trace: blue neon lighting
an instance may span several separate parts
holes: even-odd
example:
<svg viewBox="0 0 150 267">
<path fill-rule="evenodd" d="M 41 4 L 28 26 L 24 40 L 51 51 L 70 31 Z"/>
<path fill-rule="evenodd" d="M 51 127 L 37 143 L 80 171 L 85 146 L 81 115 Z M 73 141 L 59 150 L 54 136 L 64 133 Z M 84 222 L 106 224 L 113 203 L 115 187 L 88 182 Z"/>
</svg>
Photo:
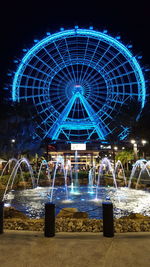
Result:
<svg viewBox="0 0 150 267">
<path fill-rule="evenodd" d="M 120 116 L 122 107 L 128 105 L 134 100 L 140 104 L 139 114 L 145 103 L 146 93 L 144 77 L 140 66 L 136 59 L 132 54 L 119 40 L 120 36 L 114 38 L 108 35 L 106 29 L 103 33 L 93 30 L 92 26 L 90 29 L 80 29 L 75 25 L 75 29 L 69 30 L 62 28 L 60 32 L 50 35 L 47 33 L 48 36 L 41 41 L 33 40 L 37 42 L 26 54 L 23 58 L 14 76 L 12 90 L 12 97 L 13 101 L 19 101 L 26 100 L 32 103 L 39 115 L 39 123 L 37 129 L 37 134 L 44 138 L 48 136 L 55 140 L 64 137 L 68 140 L 79 138 L 88 139 L 96 138 L 105 140 L 111 134 L 117 134 L 119 139 L 123 139 L 128 135 L 129 129 L 121 124 L 117 123 L 117 117 Z M 128 44 L 128 49 L 132 46 Z"/>
</svg>

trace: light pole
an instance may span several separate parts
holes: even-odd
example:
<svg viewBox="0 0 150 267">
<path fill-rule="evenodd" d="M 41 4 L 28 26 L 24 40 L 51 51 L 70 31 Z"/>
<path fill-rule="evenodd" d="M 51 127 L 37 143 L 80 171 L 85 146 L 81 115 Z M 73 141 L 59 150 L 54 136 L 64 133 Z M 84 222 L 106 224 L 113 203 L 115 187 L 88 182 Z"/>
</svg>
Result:
<svg viewBox="0 0 150 267">
<path fill-rule="evenodd" d="M 11 146 L 12 152 L 12 156 L 14 156 L 14 145 L 16 141 L 15 139 L 11 139 Z"/>
<path fill-rule="evenodd" d="M 145 140 L 141 140 L 141 142 L 143 146 L 144 149 L 144 145 L 148 142 Z M 144 160 L 145 158 L 145 153 L 143 149 L 143 154 L 142 152 L 143 155 Z"/>
<path fill-rule="evenodd" d="M 132 143 L 133 145 L 134 159 L 137 160 L 138 157 L 137 152 L 138 154 L 137 148 L 137 144 L 135 140 L 133 138 L 131 141 L 131 145 Z"/>
<path fill-rule="evenodd" d="M 113 147 L 113 151 L 114 163 L 114 170 L 115 168 L 115 158 L 116 154 L 115 153 L 118 149 L 118 147 L 116 146 Z"/>
</svg>

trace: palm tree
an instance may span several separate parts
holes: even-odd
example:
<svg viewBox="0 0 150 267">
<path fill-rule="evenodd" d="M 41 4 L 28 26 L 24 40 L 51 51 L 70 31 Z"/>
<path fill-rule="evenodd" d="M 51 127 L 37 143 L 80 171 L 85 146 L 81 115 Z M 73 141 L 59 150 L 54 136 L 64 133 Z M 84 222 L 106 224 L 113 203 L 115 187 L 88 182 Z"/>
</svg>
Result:
<svg viewBox="0 0 150 267">
<path fill-rule="evenodd" d="M 118 152 L 116 156 L 116 160 L 120 160 L 121 161 L 123 166 L 126 167 L 127 171 L 129 171 L 129 161 L 135 160 L 134 159 L 134 155 L 133 151 L 124 151 L 126 150 Z"/>
</svg>

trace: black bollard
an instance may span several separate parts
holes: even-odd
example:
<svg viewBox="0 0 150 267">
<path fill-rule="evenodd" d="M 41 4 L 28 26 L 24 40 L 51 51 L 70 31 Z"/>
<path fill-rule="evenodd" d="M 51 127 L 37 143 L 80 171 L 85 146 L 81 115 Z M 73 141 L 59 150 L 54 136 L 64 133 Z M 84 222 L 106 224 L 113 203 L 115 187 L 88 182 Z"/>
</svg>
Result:
<svg viewBox="0 0 150 267">
<path fill-rule="evenodd" d="M 45 203 L 45 227 L 44 231 L 45 237 L 51 237 L 55 236 L 55 204 L 48 202 L 49 203 Z"/>
<path fill-rule="evenodd" d="M 103 236 L 108 237 L 113 237 L 114 235 L 114 229 L 113 214 L 113 204 L 110 202 L 103 202 L 102 206 L 103 208 Z"/>
<path fill-rule="evenodd" d="M 4 202 L 0 202 L 0 234 L 4 233 L 3 232 L 3 225 L 4 211 L 3 213 Z"/>
</svg>

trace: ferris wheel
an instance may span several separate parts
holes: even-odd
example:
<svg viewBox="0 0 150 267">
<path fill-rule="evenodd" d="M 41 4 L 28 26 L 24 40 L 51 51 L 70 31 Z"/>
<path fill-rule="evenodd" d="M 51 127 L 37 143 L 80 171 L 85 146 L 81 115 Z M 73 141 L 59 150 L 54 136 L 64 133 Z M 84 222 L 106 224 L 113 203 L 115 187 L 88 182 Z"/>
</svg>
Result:
<svg viewBox="0 0 150 267">
<path fill-rule="evenodd" d="M 139 114 L 144 106 L 146 90 L 143 74 L 139 64 L 128 48 L 115 38 L 105 33 L 89 29 L 82 29 L 76 28 L 71 30 L 64 30 L 48 36 L 35 44 L 26 54 L 19 65 L 14 77 L 13 82 L 12 95 L 13 101 L 26 101 L 32 105 L 35 109 L 38 117 L 38 124 L 36 130 L 37 135 L 42 139 L 48 137 L 54 140 L 65 139 L 69 141 L 74 140 L 88 140 L 92 139 L 99 140 L 107 140 L 110 136 L 117 135 L 118 139 L 123 140 L 128 134 L 129 128 L 122 115 L 133 104 L 138 106 L 135 116 Z M 126 117 L 130 118 L 130 114 L 126 114 Z"/>
</svg>

